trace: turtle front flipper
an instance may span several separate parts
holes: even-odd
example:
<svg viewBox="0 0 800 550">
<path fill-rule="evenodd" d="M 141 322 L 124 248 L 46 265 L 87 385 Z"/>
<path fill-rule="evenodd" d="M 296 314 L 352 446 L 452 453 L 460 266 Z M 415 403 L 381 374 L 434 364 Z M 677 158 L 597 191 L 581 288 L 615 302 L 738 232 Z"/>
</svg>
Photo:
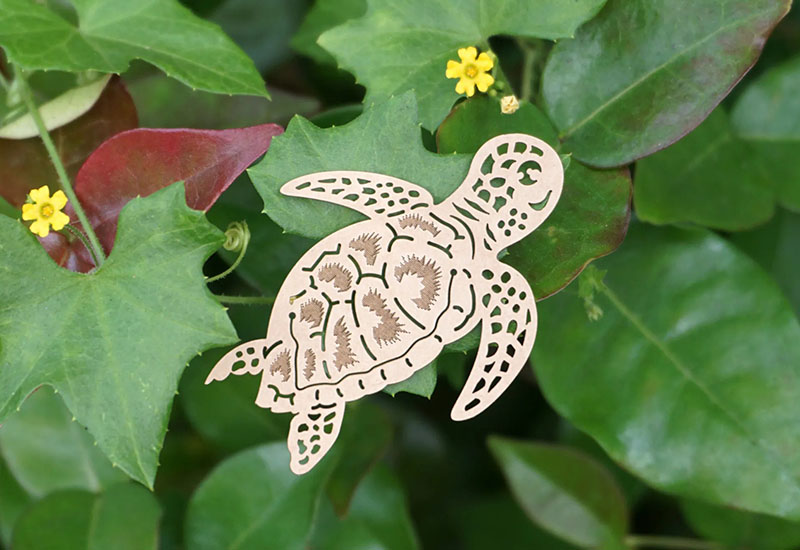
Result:
<svg viewBox="0 0 800 550">
<path fill-rule="evenodd" d="M 466 420 L 479 414 L 495 401 L 511 383 L 528 360 L 534 343 L 537 325 L 537 316 L 534 296 L 528 283 L 522 275 L 511 267 L 498 263 L 496 269 L 486 269 L 483 274 L 488 283 L 478 303 L 483 304 L 480 347 L 472 369 L 464 387 L 451 412 L 452 420 Z"/>
<path fill-rule="evenodd" d="M 336 401 L 329 404 L 316 403 L 307 408 L 302 410 L 292 418 L 288 440 L 288 445 L 291 457 L 290 468 L 296 474 L 301 475 L 312 469 L 325 455 L 335 442 L 340 430 L 345 408 L 345 401 Z"/>
<path fill-rule="evenodd" d="M 258 339 L 241 344 L 222 357 L 210 372 L 205 381 L 206 385 L 214 381 L 224 381 L 229 375 L 258 374 L 264 370 L 267 346 L 267 339 Z"/>
<path fill-rule="evenodd" d="M 357 211 L 370 218 L 382 216 L 395 216 L 421 208 L 432 207 L 435 201 L 428 191 L 419 185 L 386 175 L 356 171 L 331 171 L 311 174 L 291 180 L 281 187 L 281 193 L 288 196 L 316 199 L 347 207 Z"/>
</svg>

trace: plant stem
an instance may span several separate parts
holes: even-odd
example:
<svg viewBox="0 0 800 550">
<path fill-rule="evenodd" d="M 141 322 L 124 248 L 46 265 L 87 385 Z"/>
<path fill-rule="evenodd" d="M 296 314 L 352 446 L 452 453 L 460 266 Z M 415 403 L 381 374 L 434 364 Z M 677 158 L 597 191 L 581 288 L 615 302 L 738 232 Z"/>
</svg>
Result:
<svg viewBox="0 0 800 550">
<path fill-rule="evenodd" d="M 632 548 L 655 548 L 669 550 L 726 550 L 727 547 L 715 542 L 686 538 L 632 535 L 625 538 L 625 543 Z"/>
<path fill-rule="evenodd" d="M 95 264 L 95 266 L 99 266 L 98 259 L 94 251 L 86 237 L 81 231 L 74 227 L 68 224 L 64 228 L 72 235 L 79 239 L 86 248 L 91 256 Z"/>
<path fill-rule="evenodd" d="M 537 56 L 537 52 L 536 48 L 525 40 L 518 39 L 517 42 L 522 51 L 523 57 L 523 65 L 521 79 L 520 100 L 526 101 L 530 102 L 532 96 L 534 72 L 534 68 Z"/>
<path fill-rule="evenodd" d="M 103 249 L 86 215 L 75 194 L 64 166 L 33 98 L 30 88 L 21 72 L 17 70 L 17 78 L 23 100 L 36 125 L 42 140 L 54 166 L 63 190 L 71 203 L 94 252 L 93 256 L 97 258 L 96 267 L 100 267 L 105 259 Z"/>
<path fill-rule="evenodd" d="M 214 294 L 213 296 L 221 303 L 244 305 L 254 305 L 273 304 L 275 300 L 275 297 L 254 296 L 241 296 L 219 295 Z"/>
</svg>

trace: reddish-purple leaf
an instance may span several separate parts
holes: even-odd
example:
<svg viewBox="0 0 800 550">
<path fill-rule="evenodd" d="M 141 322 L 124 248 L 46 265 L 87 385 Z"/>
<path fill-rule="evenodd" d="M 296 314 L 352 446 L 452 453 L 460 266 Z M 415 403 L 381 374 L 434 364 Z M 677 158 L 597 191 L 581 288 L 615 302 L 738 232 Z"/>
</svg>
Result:
<svg viewBox="0 0 800 550">
<path fill-rule="evenodd" d="M 251 164 L 267 150 L 273 137 L 284 131 L 279 125 L 264 124 L 246 128 L 223 130 L 170 129 L 135 129 L 118 134 L 101 145 L 88 159 L 78 173 L 75 186 L 75 191 L 106 252 L 110 253 L 113 246 L 119 213 L 127 202 L 138 196 L 146 196 L 177 181 L 185 181 L 187 204 L 194 209 L 207 210 L 227 187 Z M 61 264 L 86 271 L 92 266 L 91 259 L 83 246 L 74 242 L 72 248 L 79 258 L 61 258 Z M 69 205 L 65 211 L 74 219 L 74 214 Z"/>
<path fill-rule="evenodd" d="M 92 108 L 77 119 L 51 132 L 51 136 L 69 175 L 73 179 L 84 162 L 99 145 L 115 134 L 138 126 L 137 112 L 133 100 L 119 77 L 113 77 Z M 19 140 L 0 139 L 0 166 L 4 167 L 0 183 L 0 196 L 18 209 L 25 201 L 27 193 L 32 189 L 48 185 L 52 191 L 60 187 L 56 172 L 39 137 Z"/>
</svg>

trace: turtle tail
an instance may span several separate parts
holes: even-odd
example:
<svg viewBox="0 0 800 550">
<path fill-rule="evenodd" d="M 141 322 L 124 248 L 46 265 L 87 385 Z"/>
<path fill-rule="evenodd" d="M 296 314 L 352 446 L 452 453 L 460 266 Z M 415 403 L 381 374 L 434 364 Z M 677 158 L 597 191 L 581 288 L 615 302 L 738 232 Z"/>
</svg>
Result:
<svg viewBox="0 0 800 550">
<path fill-rule="evenodd" d="M 267 365 L 268 344 L 266 339 L 258 339 L 241 344 L 233 349 L 220 359 L 211 371 L 205 381 L 205 384 L 209 384 L 214 381 L 220 381 L 225 380 L 230 374 L 237 375 L 249 374 L 254 375 L 259 374 L 266 369 Z"/>
</svg>

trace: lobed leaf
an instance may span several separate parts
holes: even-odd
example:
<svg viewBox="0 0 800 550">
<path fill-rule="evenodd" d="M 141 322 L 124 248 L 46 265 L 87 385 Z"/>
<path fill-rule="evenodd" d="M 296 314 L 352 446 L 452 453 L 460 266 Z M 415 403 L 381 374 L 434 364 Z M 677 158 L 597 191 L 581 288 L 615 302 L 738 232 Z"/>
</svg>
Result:
<svg viewBox="0 0 800 550">
<path fill-rule="evenodd" d="M 580 296 L 566 292 L 540 304 L 541 323 L 532 361 L 544 395 L 560 414 L 598 441 L 611 457 L 661 491 L 794 519 L 800 518 L 800 472 L 795 458 L 800 450 L 800 426 L 796 421 L 800 385 L 800 324 L 776 286 L 760 268 L 720 237 L 704 231 L 653 228 L 640 224 L 631 229 L 625 243 L 617 252 L 597 263 L 607 274 L 605 283 L 586 277 Z M 596 322 L 588 320 L 587 300 L 592 306 Z"/>
<path fill-rule="evenodd" d="M 726 95 L 755 62 L 771 30 L 789 10 L 792 0 L 609 0 L 599 16 L 581 28 L 574 39 L 558 42 L 549 58 L 543 76 L 543 96 L 547 112 L 558 128 L 560 138 L 577 159 L 592 165 L 606 167 L 623 165 L 668 146 L 696 127 Z"/>
<path fill-rule="evenodd" d="M 0 332 L 0 422 L 4 421 L 36 387 L 45 383 L 57 389 L 77 420 L 88 428 L 105 454 L 128 475 L 151 487 L 176 385 L 188 359 L 201 350 L 236 342 L 236 335 L 222 307 L 210 297 L 201 269 L 202 262 L 222 244 L 223 234 L 204 220 L 203 214 L 186 207 L 183 184 L 175 184 L 147 198 L 135 198 L 122 210 L 118 244 L 103 266 L 88 276 L 58 268 L 37 245 L 28 228 L 13 220 L 0 216 Z"/>
<path fill-rule="evenodd" d="M 455 81 L 446 78 L 445 70 L 448 59 L 458 59 L 457 50 L 462 47 L 485 45 L 491 36 L 502 34 L 554 40 L 573 36 L 577 27 L 595 15 L 607 0 L 573 0 L 567 3 L 560 0 L 446 0 L 435 2 L 424 0 L 409 0 L 402 2 L 390 0 L 369 0 L 366 14 L 322 34 L 317 42 L 334 56 L 342 68 L 350 70 L 367 89 L 365 103 L 380 102 L 413 89 L 420 109 L 419 119 L 426 128 L 433 130 L 441 123 L 459 96 L 455 91 Z"/>
<path fill-rule="evenodd" d="M 73 72 L 94 71 L 105 73 L 123 73 L 134 58 L 147 61 L 190 87 L 218 93 L 254 95 L 268 97 L 263 81 L 251 61 L 218 26 L 197 17 L 175 0 L 147 0 L 135 2 L 124 0 L 70 0 L 78 17 L 75 23 L 47 6 L 31 0 L 1 0 L 0 5 L 0 43 L 12 63 L 24 69 L 61 70 Z"/>
</svg>

